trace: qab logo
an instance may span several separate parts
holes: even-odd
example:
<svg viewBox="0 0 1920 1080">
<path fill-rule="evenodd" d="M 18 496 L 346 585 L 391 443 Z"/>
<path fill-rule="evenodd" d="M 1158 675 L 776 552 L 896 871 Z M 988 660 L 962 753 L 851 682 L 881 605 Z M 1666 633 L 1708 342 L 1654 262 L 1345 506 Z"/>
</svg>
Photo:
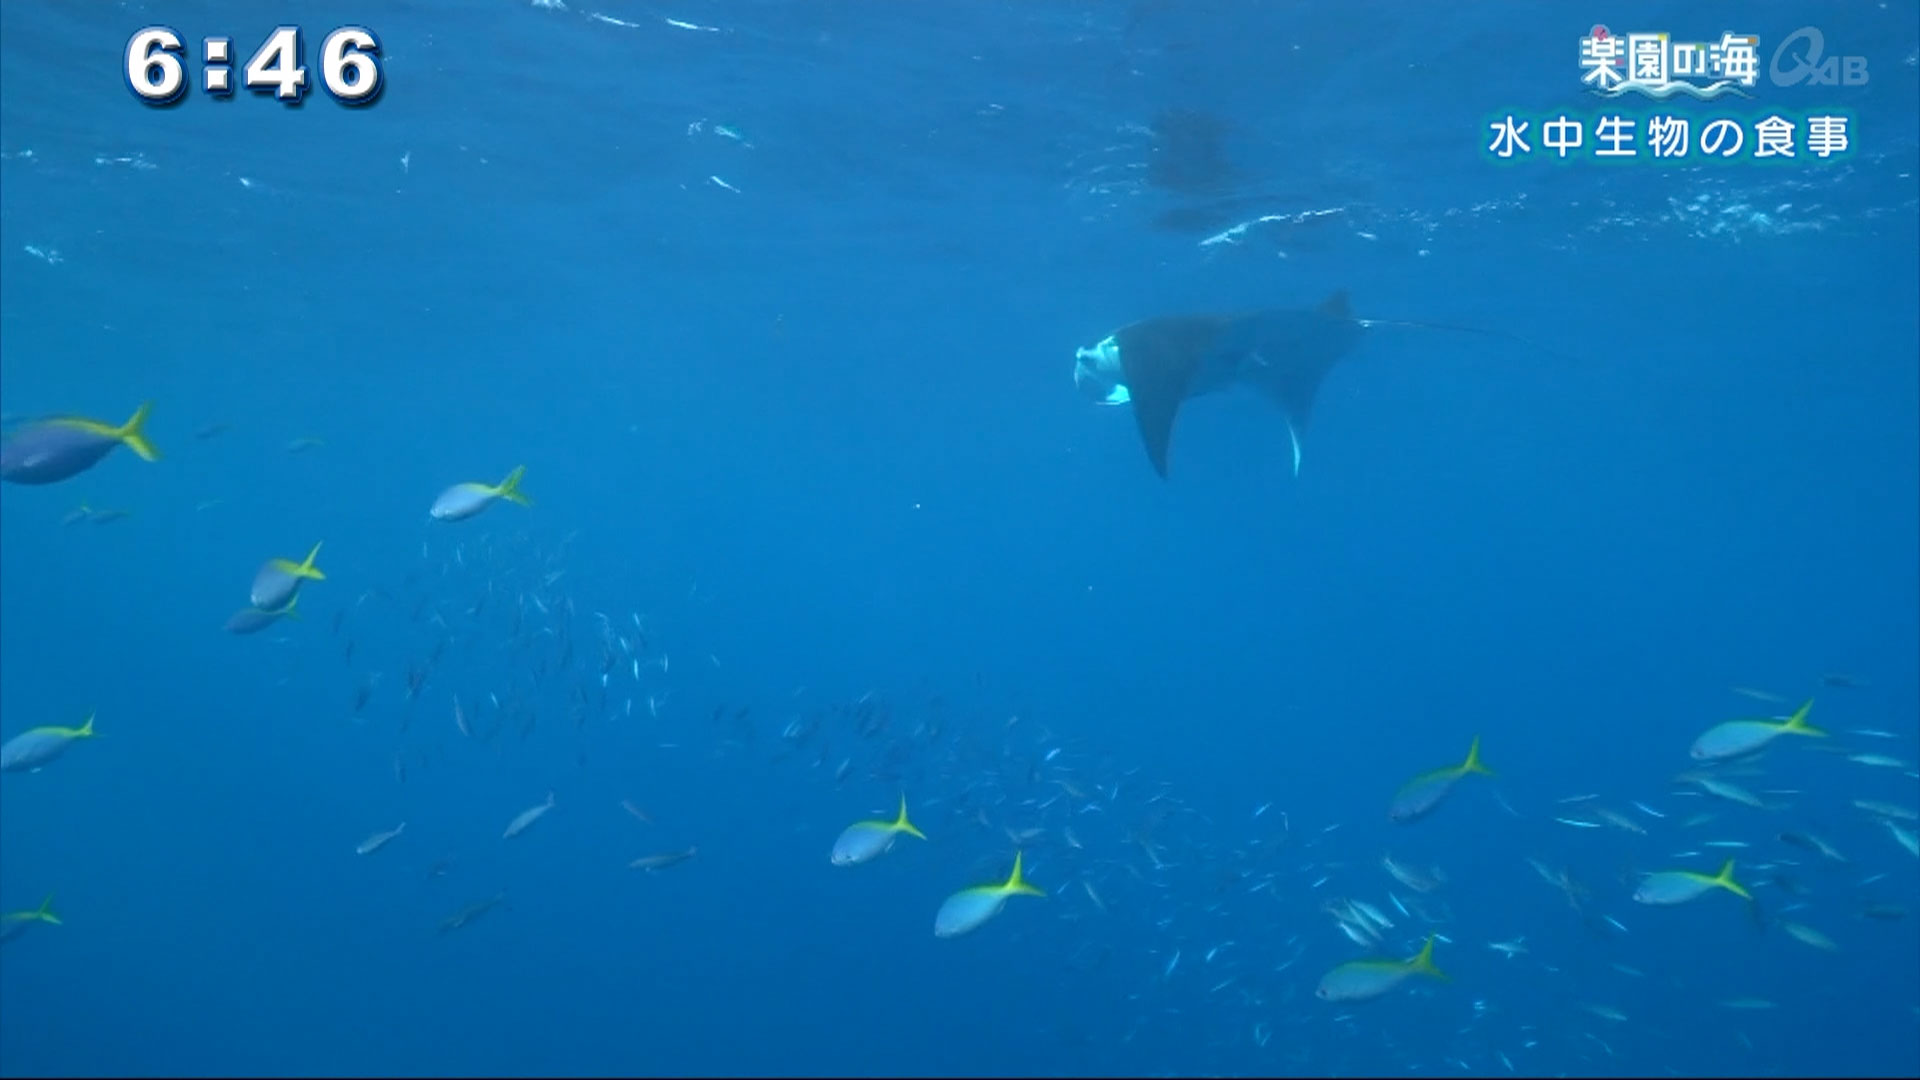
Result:
<svg viewBox="0 0 1920 1080">
<path fill-rule="evenodd" d="M 1812 86 L 1862 86 L 1869 82 L 1867 57 L 1859 55 L 1826 56 L 1824 35 L 1817 27 L 1805 26 L 1788 36 L 1775 50 L 1769 68 L 1769 76 L 1774 86 L 1789 87 L 1804 84 Z"/>
</svg>

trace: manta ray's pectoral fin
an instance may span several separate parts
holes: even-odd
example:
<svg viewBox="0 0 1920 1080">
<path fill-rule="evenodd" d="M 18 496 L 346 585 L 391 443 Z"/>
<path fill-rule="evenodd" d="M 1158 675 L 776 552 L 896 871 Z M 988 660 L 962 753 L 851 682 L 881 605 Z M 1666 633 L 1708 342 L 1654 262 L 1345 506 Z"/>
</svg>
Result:
<svg viewBox="0 0 1920 1080">
<path fill-rule="evenodd" d="M 1143 443 L 1154 468 L 1163 479 L 1167 477 L 1167 456 L 1174 420 L 1199 370 L 1213 347 L 1219 324 L 1217 319 L 1198 317 L 1166 317 L 1133 324 L 1115 333 L 1121 365 Z"/>
<path fill-rule="evenodd" d="M 1325 371 L 1300 368 L 1278 372 L 1258 382 L 1266 395 L 1282 413 L 1286 424 L 1291 446 L 1293 475 L 1299 475 L 1302 458 L 1302 440 L 1311 417 L 1314 400 Z"/>
<path fill-rule="evenodd" d="M 1248 355 L 1259 375 L 1250 378 L 1283 413 L 1290 441 L 1293 475 L 1297 476 L 1301 465 L 1303 437 L 1310 422 L 1317 393 L 1327 373 L 1350 346 L 1344 339 L 1361 325 L 1351 314 L 1345 290 L 1332 293 L 1317 309 L 1318 319 L 1305 323 L 1289 322 L 1281 332 L 1264 324 L 1261 316 L 1250 317 L 1246 337 L 1256 342 Z"/>
<path fill-rule="evenodd" d="M 1291 445 L 1293 475 L 1298 476 L 1302 458 L 1302 439 L 1311 411 L 1319 377 L 1310 373 L 1279 369 L 1272 359 L 1260 352 L 1246 354 L 1245 363 L 1258 372 L 1260 377 L 1250 379 L 1283 414 Z"/>
</svg>

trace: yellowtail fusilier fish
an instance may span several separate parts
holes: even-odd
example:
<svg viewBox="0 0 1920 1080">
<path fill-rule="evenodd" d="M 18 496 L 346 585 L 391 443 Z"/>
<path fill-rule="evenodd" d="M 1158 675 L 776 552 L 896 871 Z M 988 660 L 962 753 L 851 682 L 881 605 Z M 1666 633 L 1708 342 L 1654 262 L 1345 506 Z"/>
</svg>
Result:
<svg viewBox="0 0 1920 1080">
<path fill-rule="evenodd" d="M 1466 759 L 1462 764 L 1430 771 L 1422 774 L 1407 782 L 1395 796 L 1389 810 L 1389 819 L 1399 823 L 1409 823 L 1427 815 L 1448 795 L 1458 781 L 1470 774 L 1493 776 L 1493 772 L 1482 764 L 1479 757 L 1480 737 L 1475 735 Z"/>
<path fill-rule="evenodd" d="M 1008 897 L 1016 895 L 1044 897 L 1044 892 L 1025 881 L 1022 875 L 1022 854 L 1017 852 L 1011 873 L 1004 883 L 967 888 L 953 894 L 946 899 L 937 912 L 934 922 L 934 935 L 938 938 L 952 938 L 974 930 L 1000 913 Z"/>
<path fill-rule="evenodd" d="M 128 421 L 117 427 L 96 420 L 69 416 L 51 417 L 19 427 L 0 444 L 0 480 L 27 485 L 49 484 L 68 479 L 94 466 L 116 447 L 125 445 L 145 461 L 158 461 L 160 455 L 146 437 L 143 429 L 150 411 L 150 403 L 142 403 Z"/>
<path fill-rule="evenodd" d="M 900 834 L 907 834 L 923 840 L 927 837 L 908 820 L 906 797 L 902 794 L 897 818 L 891 822 L 872 820 L 857 822 L 847 827 L 836 840 L 830 858 L 834 866 L 849 866 L 866 862 L 890 850 Z"/>
<path fill-rule="evenodd" d="M 298 619 L 295 611 L 298 600 L 297 593 L 283 607 L 272 610 L 265 610 L 252 607 L 244 608 L 230 616 L 225 625 L 226 631 L 236 635 L 249 635 L 263 630 L 283 618 Z"/>
<path fill-rule="evenodd" d="M 0 745 L 0 772 L 35 772 L 62 755 L 74 740 L 98 737 L 93 727 L 95 716 L 91 713 L 80 727 L 44 726 L 30 729 Z"/>
<path fill-rule="evenodd" d="M 1697 738 L 1689 751 L 1694 760 L 1713 761 L 1744 756 L 1757 752 L 1782 735 L 1790 734 L 1814 737 L 1825 737 L 1827 733 L 1811 726 L 1806 721 L 1814 700 L 1809 699 L 1785 721 L 1775 720 L 1749 719 L 1729 721 L 1714 726 Z"/>
<path fill-rule="evenodd" d="M 1733 879 L 1734 860 L 1728 859 L 1716 876 L 1685 870 L 1659 872 L 1648 875 L 1637 888 L 1633 898 L 1638 902 L 1651 905 L 1672 905 L 1690 901 L 1716 888 L 1725 889 L 1751 902 L 1752 895 Z"/>
<path fill-rule="evenodd" d="M 325 581 L 325 574 L 314 565 L 322 544 L 316 543 L 302 562 L 281 558 L 274 558 L 263 564 L 258 571 L 251 587 L 250 600 L 254 608 L 264 610 L 281 609 L 291 602 L 303 583 L 308 580 Z"/>
<path fill-rule="evenodd" d="M 433 519 L 452 522 L 470 518 L 482 512 L 495 501 L 504 500 L 528 507 L 532 505 L 531 500 L 519 490 L 519 485 L 525 471 L 525 466 L 517 466 L 497 485 L 489 485 L 477 482 L 464 482 L 445 489 L 436 499 L 429 512 Z"/>
<path fill-rule="evenodd" d="M 1402 960 L 1365 959 L 1348 962 L 1331 970 L 1324 975 L 1315 991 L 1316 997 L 1324 1001 L 1339 1002 L 1370 1000 L 1390 992 L 1415 975 L 1445 980 L 1446 976 L 1432 961 L 1435 939 L 1430 936 L 1415 956 Z"/>
<path fill-rule="evenodd" d="M 52 896 L 48 894 L 39 908 L 13 912 L 0 915 L 0 944 L 10 942 L 22 936 L 38 924 L 63 925 L 62 921 L 51 909 Z"/>
</svg>

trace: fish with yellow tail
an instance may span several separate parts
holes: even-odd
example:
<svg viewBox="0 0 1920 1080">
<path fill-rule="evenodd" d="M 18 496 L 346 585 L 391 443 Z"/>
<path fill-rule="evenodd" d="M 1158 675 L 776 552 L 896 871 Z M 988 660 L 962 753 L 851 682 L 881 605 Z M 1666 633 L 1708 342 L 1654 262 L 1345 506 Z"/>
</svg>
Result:
<svg viewBox="0 0 1920 1080">
<path fill-rule="evenodd" d="M 1315 992 L 1320 1001 L 1345 1002 L 1370 1000 L 1385 995 L 1416 975 L 1444 980 L 1448 978 L 1432 961 L 1435 937 L 1429 936 L 1418 954 L 1403 960 L 1364 959 L 1349 962 L 1332 969 L 1323 976 Z"/>
<path fill-rule="evenodd" d="M 1027 882 L 1022 875 L 1022 855 L 1017 851 L 1012 871 L 1004 883 L 971 887 L 952 894 L 941 904 L 934 921 L 934 935 L 938 938 L 952 938 L 972 931 L 999 914 L 1009 897 L 1017 895 L 1044 897 L 1045 893 Z"/>
<path fill-rule="evenodd" d="M 429 512 L 433 519 L 443 521 L 460 521 L 476 516 L 497 501 L 504 500 L 529 508 L 533 502 L 520 490 L 519 485 L 525 471 L 525 466 L 516 466 L 497 486 L 472 481 L 456 484 L 444 490 L 436 499 Z"/>
<path fill-rule="evenodd" d="M 1433 770 L 1417 776 L 1403 785 L 1390 804 L 1388 817 L 1396 823 L 1409 823 L 1424 817 L 1442 802 L 1461 779 L 1472 774 L 1491 776 L 1496 775 L 1482 763 L 1479 756 L 1481 739 L 1476 734 L 1463 764 Z"/>
<path fill-rule="evenodd" d="M 35 772 L 62 755 L 73 741 L 97 737 L 93 727 L 95 716 L 91 713 L 80 727 L 50 725 L 30 729 L 0 745 L 0 772 Z"/>
<path fill-rule="evenodd" d="M 237 635 L 249 635 L 265 629 L 281 619 L 298 619 L 295 609 L 299 598 L 297 594 L 288 600 L 283 607 L 268 610 L 252 607 L 244 608 L 230 616 L 225 626 L 227 632 Z"/>
<path fill-rule="evenodd" d="M 325 581 L 325 574 L 314 565 L 322 544 L 316 542 L 303 561 L 297 562 L 284 558 L 274 558 L 263 564 L 258 571 L 251 587 L 250 600 L 253 608 L 265 611 L 284 609 L 290 604 L 305 581 Z"/>
<path fill-rule="evenodd" d="M 1757 752 L 1782 735 L 1825 737 L 1827 733 L 1806 723 L 1814 700 L 1809 699 L 1790 716 L 1782 720 L 1746 719 L 1723 722 L 1711 728 L 1696 739 L 1690 750 L 1691 758 L 1700 761 L 1717 761 L 1746 756 Z"/>
<path fill-rule="evenodd" d="M 897 817 L 893 821 L 869 820 L 857 822 L 844 829 L 835 842 L 830 857 L 831 863 L 836 866 L 850 866 L 867 862 L 887 852 L 902 833 L 926 841 L 926 836 L 908 820 L 906 796 L 902 793 Z"/>
<path fill-rule="evenodd" d="M 13 912 L 0 915 L 0 944 L 10 942 L 25 934 L 38 924 L 63 925 L 62 921 L 51 909 L 52 896 L 48 895 L 39 908 Z"/>
<path fill-rule="evenodd" d="M 150 412 L 151 403 L 142 403 L 124 424 L 116 426 L 83 417 L 57 416 L 24 425 L 0 443 L 0 480 L 27 485 L 45 485 L 68 479 L 93 467 L 115 448 L 124 445 L 148 462 L 158 461 L 160 455 L 145 435 L 144 426 Z"/>
<path fill-rule="evenodd" d="M 1684 903 L 1695 899 L 1716 888 L 1727 890 L 1748 901 L 1753 899 L 1750 893 L 1733 878 L 1734 860 L 1728 859 L 1716 875 L 1681 870 L 1657 872 L 1646 876 L 1635 891 L 1633 899 L 1644 904 L 1662 906 Z"/>
</svg>

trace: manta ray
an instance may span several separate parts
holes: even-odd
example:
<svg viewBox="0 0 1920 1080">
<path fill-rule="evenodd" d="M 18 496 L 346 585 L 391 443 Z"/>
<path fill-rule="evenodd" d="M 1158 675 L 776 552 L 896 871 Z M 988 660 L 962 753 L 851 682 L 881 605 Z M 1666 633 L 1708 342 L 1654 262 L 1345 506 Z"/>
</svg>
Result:
<svg viewBox="0 0 1920 1080">
<path fill-rule="evenodd" d="M 1177 315 L 1149 319 L 1121 327 L 1092 347 L 1076 349 L 1074 376 L 1076 385 L 1091 401 L 1112 406 L 1131 404 L 1149 461 L 1163 480 L 1168 476 L 1167 457 L 1174 421 L 1183 401 L 1238 385 L 1250 386 L 1269 399 L 1283 414 L 1291 440 L 1294 475 L 1300 471 L 1302 441 L 1317 391 L 1331 368 L 1358 344 L 1365 330 L 1379 326 L 1401 326 L 1466 332 L 1520 341 L 1504 333 L 1438 324 L 1359 319 L 1352 316 L 1346 293 L 1340 290 L 1312 309 L 1265 309 L 1229 315 Z"/>
</svg>

